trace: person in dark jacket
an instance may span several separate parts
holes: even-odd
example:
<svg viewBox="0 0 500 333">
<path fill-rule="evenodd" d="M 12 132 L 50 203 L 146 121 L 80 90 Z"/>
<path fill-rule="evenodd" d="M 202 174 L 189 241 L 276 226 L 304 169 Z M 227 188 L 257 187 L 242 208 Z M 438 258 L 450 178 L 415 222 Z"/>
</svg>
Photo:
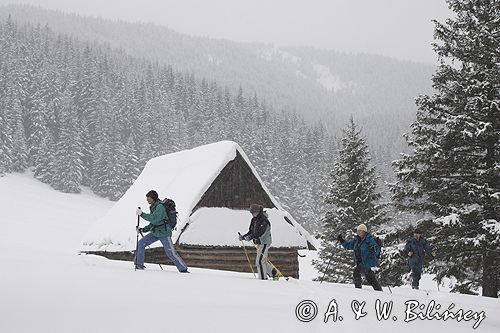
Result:
<svg viewBox="0 0 500 333">
<path fill-rule="evenodd" d="M 421 237 L 421 232 L 418 228 L 413 233 L 413 237 L 408 240 L 403 251 L 404 256 L 408 258 L 408 262 L 409 270 L 411 270 L 412 282 L 412 289 L 419 289 L 419 283 L 423 269 L 424 258 L 426 254 L 430 254 L 434 257 L 436 256 L 436 252 L 432 248 L 432 247 L 427 240 Z"/>
<path fill-rule="evenodd" d="M 137 233 L 151 232 L 139 240 L 137 248 L 137 252 L 134 260 L 135 268 L 141 270 L 145 268 L 144 264 L 145 248 L 150 245 L 159 240 L 163 246 L 166 254 L 176 266 L 181 273 L 189 273 L 186 265 L 182 259 L 176 252 L 171 239 L 172 231 L 171 227 L 167 222 L 167 216 L 165 207 L 158 198 L 158 193 L 152 189 L 146 195 L 146 199 L 150 206 L 150 214 L 144 213 L 139 207 L 136 211 L 136 214 L 150 223 L 144 228 L 137 228 Z"/>
<path fill-rule="evenodd" d="M 268 251 L 272 243 L 271 230 L 271 226 L 267 216 L 263 209 L 262 205 L 252 204 L 249 210 L 252 215 L 248 233 L 239 236 L 239 240 L 253 241 L 257 245 L 256 265 L 258 273 L 258 277 L 263 280 L 267 280 L 268 276 L 275 278 L 277 274 L 277 272 L 268 261 Z"/>
<path fill-rule="evenodd" d="M 357 235 L 351 240 L 347 241 L 340 235 L 338 235 L 337 239 L 345 249 L 354 251 L 355 267 L 353 271 L 353 277 L 355 288 L 362 288 L 362 283 L 361 274 L 364 274 L 369 284 L 377 291 L 383 291 L 374 273 L 371 268 L 378 266 L 378 259 L 381 250 L 380 247 L 372 236 L 367 232 L 367 228 L 365 224 L 360 224 L 356 230 Z"/>
</svg>

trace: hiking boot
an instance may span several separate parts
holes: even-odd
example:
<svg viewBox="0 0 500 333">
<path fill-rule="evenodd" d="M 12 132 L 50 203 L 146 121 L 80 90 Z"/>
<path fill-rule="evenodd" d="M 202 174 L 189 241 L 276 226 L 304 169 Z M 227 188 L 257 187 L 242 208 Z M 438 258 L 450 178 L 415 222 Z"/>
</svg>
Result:
<svg viewBox="0 0 500 333">
<path fill-rule="evenodd" d="M 183 273 L 190 273 L 187 269 L 186 270 L 180 271 L 178 272 Z"/>
<path fill-rule="evenodd" d="M 275 268 L 273 268 L 273 271 L 272 269 L 271 273 L 273 276 L 273 280 L 278 280 L 282 277 L 284 276 Z"/>
<path fill-rule="evenodd" d="M 143 270 L 146 268 L 144 267 L 146 266 L 142 265 L 135 264 L 135 269 L 138 270 Z"/>
</svg>

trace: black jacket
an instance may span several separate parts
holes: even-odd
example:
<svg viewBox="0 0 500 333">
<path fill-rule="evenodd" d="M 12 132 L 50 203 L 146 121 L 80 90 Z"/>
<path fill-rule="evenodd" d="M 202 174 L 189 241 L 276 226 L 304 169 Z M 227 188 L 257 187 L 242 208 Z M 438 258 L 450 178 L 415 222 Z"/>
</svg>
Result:
<svg viewBox="0 0 500 333">
<path fill-rule="evenodd" d="M 255 244 L 261 244 L 262 242 L 266 243 L 270 242 L 270 231 L 269 234 L 269 241 L 263 240 L 261 238 L 270 228 L 270 223 L 265 213 L 262 211 L 255 217 L 253 217 L 250 223 L 249 230 L 243 237 L 247 238 L 247 237 L 254 241 Z"/>
</svg>

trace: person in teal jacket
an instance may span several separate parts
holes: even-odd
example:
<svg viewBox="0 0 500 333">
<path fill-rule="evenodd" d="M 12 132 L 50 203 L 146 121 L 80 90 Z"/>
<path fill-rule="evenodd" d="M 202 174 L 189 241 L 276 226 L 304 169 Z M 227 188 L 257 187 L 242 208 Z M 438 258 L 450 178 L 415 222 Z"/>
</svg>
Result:
<svg viewBox="0 0 500 333">
<path fill-rule="evenodd" d="M 138 241 L 137 252 L 134 260 L 135 268 L 141 270 L 145 268 L 144 264 L 145 248 L 150 245 L 159 240 L 163 246 L 166 254 L 174 263 L 179 271 L 183 273 L 188 273 L 187 266 L 182 259 L 176 252 L 171 239 L 172 233 L 171 227 L 167 222 L 167 216 L 165 207 L 158 198 L 158 193 L 152 189 L 146 195 L 146 199 L 150 206 L 150 213 L 144 213 L 139 207 L 136 211 L 136 214 L 150 223 L 145 228 L 137 228 L 137 233 L 150 232 Z"/>
<path fill-rule="evenodd" d="M 378 266 L 378 259 L 381 250 L 380 247 L 372 236 L 367 232 L 367 228 L 365 224 L 360 224 L 356 230 L 357 235 L 351 240 L 347 242 L 340 234 L 337 239 L 345 249 L 354 251 L 355 267 L 353 271 L 353 277 L 355 288 L 361 288 L 362 286 L 361 274 L 364 274 L 369 284 L 372 286 L 374 290 L 383 291 L 374 273 L 371 268 Z"/>
</svg>

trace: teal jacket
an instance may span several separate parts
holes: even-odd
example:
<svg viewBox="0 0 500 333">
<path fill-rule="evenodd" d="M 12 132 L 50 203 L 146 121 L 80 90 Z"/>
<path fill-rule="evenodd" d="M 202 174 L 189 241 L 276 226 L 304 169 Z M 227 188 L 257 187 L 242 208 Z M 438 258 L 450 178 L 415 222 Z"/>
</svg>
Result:
<svg viewBox="0 0 500 333">
<path fill-rule="evenodd" d="M 165 208 L 163 204 L 158 200 L 152 204 L 151 204 L 150 208 L 151 214 L 143 213 L 139 216 L 151 223 L 142 229 L 145 232 L 150 232 L 155 236 L 159 238 L 170 237 L 172 236 L 172 231 L 171 226 L 167 224 L 167 217 Z"/>
</svg>

